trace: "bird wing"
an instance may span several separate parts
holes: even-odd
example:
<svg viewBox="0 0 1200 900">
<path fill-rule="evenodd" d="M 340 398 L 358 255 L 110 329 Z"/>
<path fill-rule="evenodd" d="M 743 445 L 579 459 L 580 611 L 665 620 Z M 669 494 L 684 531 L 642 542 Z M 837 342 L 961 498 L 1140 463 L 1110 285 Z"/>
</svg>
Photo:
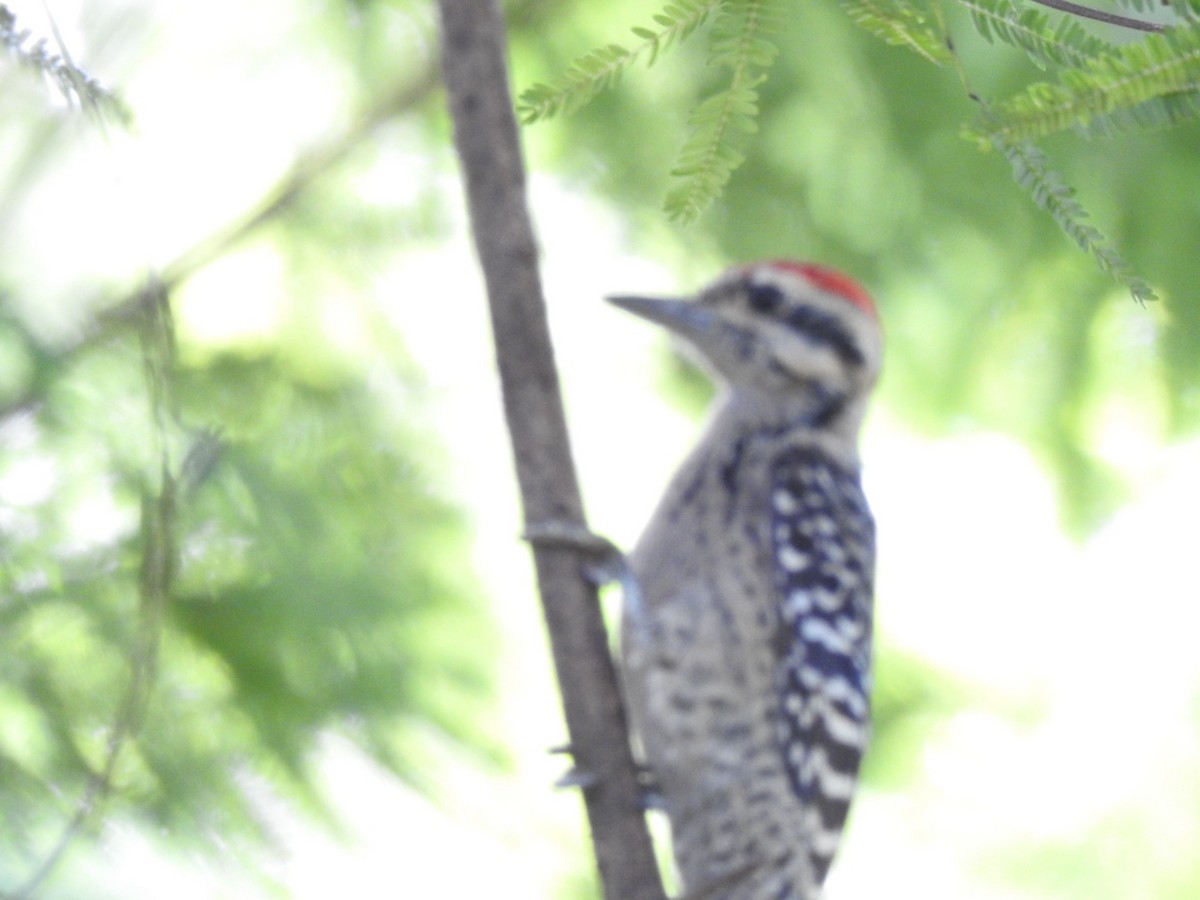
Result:
<svg viewBox="0 0 1200 900">
<path fill-rule="evenodd" d="M 777 653 L 780 700 L 777 728 L 786 771 L 808 821 L 809 853 L 821 881 L 838 846 L 869 732 L 870 657 L 874 555 L 874 523 L 860 485 L 858 472 L 842 466 L 816 447 L 792 447 L 780 453 L 771 468 L 771 545 L 776 565 L 779 612 Z"/>
</svg>

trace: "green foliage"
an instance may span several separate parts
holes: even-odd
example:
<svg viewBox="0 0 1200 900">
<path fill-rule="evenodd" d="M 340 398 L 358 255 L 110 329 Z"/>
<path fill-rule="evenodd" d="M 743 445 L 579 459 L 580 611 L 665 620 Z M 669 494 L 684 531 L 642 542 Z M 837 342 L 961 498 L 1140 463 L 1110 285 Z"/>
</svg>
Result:
<svg viewBox="0 0 1200 900">
<path fill-rule="evenodd" d="M 151 480 L 153 435 L 144 414 L 137 347 L 120 340 L 63 365 L 42 414 L 25 422 L 26 445 L 4 457 L 0 475 L 10 475 L 40 460 L 53 466 L 56 489 L 33 506 L 0 506 L 24 537 L 0 550 L 0 595 L 6 598 L 0 641 L 0 731 L 22 739 L 0 745 L 3 866 L 12 872 L 40 862 L 81 796 L 95 792 L 100 771 L 115 814 L 143 821 L 176 840 L 217 850 L 236 836 L 265 840 L 247 773 L 320 813 L 326 810 L 311 768 L 317 741 L 325 730 L 338 729 L 406 780 L 432 791 L 423 763 L 434 732 L 454 741 L 487 747 L 479 702 L 487 694 L 485 661 L 475 651 L 489 640 L 489 624 L 467 597 L 468 579 L 443 559 L 461 533 L 457 514 L 428 490 L 428 472 L 407 450 L 414 438 L 372 392 L 352 378 L 314 385 L 280 356 L 225 356 L 174 373 L 182 418 L 221 427 L 221 436 L 196 430 L 176 490 Z M 115 527 L 83 538 L 73 537 L 72 518 L 88 503 L 111 506 Z"/>
<path fill-rule="evenodd" d="M 1017 181 L 1079 247 L 1089 253 L 1100 269 L 1128 290 L 1138 302 L 1155 297 L 1152 289 L 1093 226 L 1084 221 L 1088 214 L 1074 196 L 1074 190 L 1049 168 L 1044 154 L 1030 141 L 1071 127 L 1095 138 L 1179 124 L 1200 115 L 1200 29 L 1177 28 L 1117 46 L 1092 37 L 1071 19 L 1061 18 L 1055 27 L 1046 15 L 1034 10 L 1019 11 L 1009 0 L 959 0 L 971 13 L 976 28 L 988 40 L 998 39 L 1021 49 L 1042 69 L 1057 68 L 1059 83 L 1036 82 L 996 105 L 983 103 L 982 122 L 965 131 L 967 136 L 998 148 L 1010 163 Z"/>
<path fill-rule="evenodd" d="M 1011 164 L 1016 182 L 1027 190 L 1039 207 L 1047 211 L 1071 239 L 1082 249 L 1090 254 L 1100 269 L 1126 288 L 1134 299 L 1140 302 L 1156 299 L 1151 287 L 1134 274 L 1128 264 L 1097 229 L 1086 222 L 1087 213 L 1074 197 L 1074 191 L 1064 183 L 1059 175 L 1050 169 L 1044 156 L 1032 143 L 1011 144 L 997 137 L 995 146 Z"/>
<path fill-rule="evenodd" d="M 707 56 L 708 65 L 729 71 L 727 86 L 700 102 L 688 117 L 689 134 L 670 173 L 677 180 L 665 197 L 664 208 L 671 220 L 693 221 L 719 194 L 745 157 L 740 147 L 746 135 L 754 133 L 758 106 L 758 90 L 778 51 L 776 45 L 761 36 L 776 28 L 770 0 L 677 0 L 666 5 L 653 18 L 658 28 L 633 27 L 632 31 L 641 41 L 631 49 L 612 43 L 580 57 L 551 84 L 537 83 L 521 93 L 517 110 L 523 122 L 530 123 L 577 109 L 602 91 L 615 85 L 631 64 L 644 54 L 651 66 L 661 53 L 682 42 L 717 10 Z"/>
<path fill-rule="evenodd" d="M 842 5 L 851 19 L 860 27 L 893 46 L 905 47 L 933 64 L 940 66 L 948 64 L 952 56 L 943 35 L 931 22 L 929 16 L 911 4 L 898 0 L 842 0 Z"/>
<path fill-rule="evenodd" d="M 687 39 L 709 16 L 715 9 L 723 5 L 723 0 L 673 0 L 652 17 L 658 28 L 636 27 L 630 29 L 640 41 L 630 49 L 615 43 L 595 50 L 577 59 L 552 84 L 536 83 L 522 92 L 516 105 L 522 122 L 528 124 L 578 109 L 602 91 L 615 85 L 627 69 L 643 55 L 647 56 L 647 65 L 652 66 L 662 52 Z"/>
<path fill-rule="evenodd" d="M 937 671 L 926 662 L 899 648 L 883 644 L 877 648 L 873 662 L 875 679 L 878 686 L 872 697 L 872 736 L 871 751 L 864 760 L 863 782 L 876 787 L 903 785 L 911 782 L 914 771 L 918 769 L 923 735 L 927 735 L 935 723 L 952 714 L 967 700 L 962 690 L 947 673 Z M 978 696 L 970 698 L 978 703 Z"/>
<path fill-rule="evenodd" d="M 1080 68 L 1063 69 L 1059 84 L 1037 83 L 997 105 L 998 122 L 977 129 L 977 133 L 1013 141 L 1030 140 L 1072 127 L 1088 128 L 1094 134 L 1105 134 L 1177 124 L 1200 115 L 1200 28 L 1173 30 L 1147 37 L 1091 59 Z"/>
<path fill-rule="evenodd" d="M 1028 141 L 1074 126 L 1091 138 L 1178 124 L 1200 116 L 1200 28 L 1182 25 L 1128 44 L 1108 40 L 1084 28 L 1076 18 L 1011 0 L 956 0 L 982 39 L 1019 48 L 1040 70 L 1058 72 L 1059 83 L 1034 83 L 999 104 L 983 101 L 972 88 L 940 3 L 903 0 L 843 0 L 842 6 L 857 25 L 891 45 L 905 47 L 935 66 L 952 66 L 958 71 L 964 91 L 988 110 L 982 123 L 964 131 L 984 146 L 1002 146 L 1020 183 L 1078 245 L 1088 252 L 1102 269 L 1142 300 L 1153 294 L 1091 225 L 1081 224 L 1087 213 L 1059 178 L 1051 189 L 1042 155 Z M 612 43 L 580 58 L 553 85 L 537 84 L 522 95 L 520 110 L 526 123 L 575 109 L 612 85 L 638 56 L 648 51 L 652 63 L 659 51 L 684 38 L 719 5 L 708 62 L 729 72 L 727 85 L 698 103 L 688 118 L 689 135 L 670 174 L 676 179 L 663 204 L 670 219 L 692 223 L 726 188 L 732 175 L 746 160 L 747 136 L 757 131 L 761 92 L 778 46 L 764 37 L 780 30 L 778 23 L 764 17 L 764 3 L 727 0 L 718 4 L 672 4 L 656 18 L 660 30 L 633 29 L 642 42 L 632 50 Z M 1171 9 L 1184 22 L 1195 19 L 1196 0 L 1172 0 Z M 1135 3 L 1137 10 L 1150 10 L 1149 4 Z"/>
<path fill-rule="evenodd" d="M 1012 0 L 957 0 L 958 4 L 968 10 L 978 33 L 990 43 L 998 40 L 1023 50 L 1039 68 L 1045 69 L 1056 66 L 1081 66 L 1100 56 L 1111 53 L 1114 49 L 1112 45 L 1087 31 L 1074 19 L 1062 16 L 1055 24 L 1048 13 L 1043 10 L 1031 7 L 1022 9 Z"/>
<path fill-rule="evenodd" d="M 330 823 L 321 751 L 329 734 L 342 735 L 401 779 L 438 798 L 443 772 L 431 763 L 452 753 L 492 767 L 502 758 L 488 716 L 496 634 L 468 570 L 465 523 L 448 498 L 424 415 L 421 386 L 400 336 L 376 314 L 364 328 L 367 361 L 345 354 L 328 332 L 329 294 L 337 296 L 339 324 L 353 318 L 361 281 L 378 274 L 380 248 L 435 233 L 439 223 L 390 203 L 366 203 L 353 187 L 322 185 L 337 204 L 306 188 L 372 131 L 347 116 L 345 142 L 299 162 L 285 199 L 273 201 L 266 175 L 301 148 L 280 143 L 278 159 L 257 174 L 269 203 L 255 214 L 253 192 L 229 204 L 229 235 L 271 233 L 259 255 L 288 270 L 290 249 L 304 261 L 287 272 L 327 304 L 307 318 L 291 294 L 279 300 L 298 323 L 247 342 L 211 345 L 174 321 L 181 301 L 144 274 L 145 250 L 123 216 L 129 185 L 91 205 L 111 176 L 109 156 L 79 159 L 95 146 L 78 138 L 77 122 L 36 108 L 0 121 L 9 150 L 0 161 L 0 244 L 13 250 L 0 259 L 0 893 L 34 887 L 61 867 L 66 880 L 88 870 L 90 844 L 103 826 L 134 827 L 151 844 L 258 870 L 262 848 L 276 840 L 264 811 L 284 805 Z M 176 282 L 236 244 L 200 239 L 208 222 L 178 232 L 196 242 L 162 278 Z M 22 32 L 9 40 L 20 61 L 60 66 Z M 112 232 L 125 255 L 91 253 Z M 236 305 L 259 288 L 227 281 Z M 234 56 L 222 31 L 221 66 Z M 94 214 L 100 225 L 70 230 Z M 49 193 L 55 216 L 41 216 Z M 303 60 L 301 44 L 283 41 Z"/>
<path fill-rule="evenodd" d="M 192 646 L 219 659 L 239 705 L 250 711 L 268 751 L 301 779 L 313 735 L 327 724 L 338 723 L 405 778 L 430 788 L 405 746 L 415 738 L 403 730 L 404 719 L 431 725 L 458 739 L 483 743 L 483 735 L 467 724 L 478 719 L 475 701 L 485 690 L 484 670 L 474 650 L 489 635 L 487 621 L 465 597 L 469 582 L 458 567 L 443 562 L 460 526 L 457 515 L 427 489 L 430 473 L 400 449 L 414 442 L 401 422 L 390 421 L 368 389 L 353 382 L 312 385 L 291 381 L 281 360 L 221 359 L 190 375 L 183 391 L 219 421 L 245 423 L 229 433 L 227 449 L 213 475 L 213 494 L 192 520 L 205 534 L 181 580 L 177 622 Z M 438 641 L 437 633 L 458 635 L 459 641 Z M 268 643 L 255 636 L 273 634 Z"/>
<path fill-rule="evenodd" d="M 723 5 L 712 32 L 709 64 L 729 70 L 729 87 L 703 100 L 691 113 L 688 124 L 691 131 L 681 150 L 671 174 L 679 180 L 668 192 L 664 202 L 665 211 L 673 219 L 686 222 L 693 221 L 721 192 L 733 172 L 746 158 L 737 145 L 742 136 L 755 133 L 758 110 L 758 90 L 777 53 L 777 46 L 759 36 L 771 27 L 771 11 L 766 0 L 732 0 Z"/>
<path fill-rule="evenodd" d="M 716 208 L 685 230 L 665 225 L 654 202 L 673 151 L 671 128 L 661 128 L 664 86 L 631 81 L 569 118 L 551 136 L 561 141 L 554 159 L 566 174 L 626 209 L 630 242 L 677 267 L 681 285 L 700 284 L 721 261 L 791 255 L 828 261 L 860 276 L 879 297 L 890 340 L 882 388 L 889 410 L 927 432 L 997 429 L 1025 443 L 1057 480 L 1060 516 L 1074 534 L 1088 533 L 1119 507 L 1137 467 L 1109 454 L 1111 428 L 1133 408 L 1138 428 L 1183 434 L 1200 426 L 1200 315 L 1193 261 L 1178 249 L 1177 234 L 1200 228 L 1189 185 L 1200 178 L 1196 121 L 1162 134 L 1121 132 L 1108 141 L 1080 141 L 1068 133 L 1031 146 L 1019 141 L 981 153 L 959 140 L 967 93 L 1006 95 L 1042 78 L 1023 49 L 975 38 L 968 11 L 950 7 L 946 23 L 957 31 L 953 58 L 970 71 L 966 86 L 856 27 L 838 4 L 781 8 L 781 28 L 773 37 L 786 51 L 777 56 L 768 81 L 759 86 L 758 136 L 739 147 L 747 158 Z M 1090 322 L 1125 305 L 1110 303 L 1116 286 L 1147 296 L 1149 282 L 1162 302 L 1130 305 L 1118 328 L 1097 331 Z M 541 32 L 518 35 L 518 67 L 552 65 L 556 49 Z M 1143 361 L 1136 374 L 1114 380 L 1102 374 L 1118 358 Z M 585 19 L 573 38 L 595 31 L 596 21 Z M 1088 24 L 1089 31 L 1116 40 L 1113 30 Z M 686 82 L 666 86 L 686 97 Z M 1046 211 L 1029 200 L 1035 190 Z"/>
<path fill-rule="evenodd" d="M 1200 0 L 1118 0 L 1119 4 L 1125 6 L 1142 13 L 1153 13 L 1158 11 L 1163 7 L 1169 7 L 1174 14 L 1184 20 L 1195 20 L 1200 18 Z"/>
</svg>

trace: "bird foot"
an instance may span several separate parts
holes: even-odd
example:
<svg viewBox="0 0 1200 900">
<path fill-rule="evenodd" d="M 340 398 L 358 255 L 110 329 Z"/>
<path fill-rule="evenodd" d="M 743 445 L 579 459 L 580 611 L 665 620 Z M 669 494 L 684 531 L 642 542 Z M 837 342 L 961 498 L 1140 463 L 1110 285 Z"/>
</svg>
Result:
<svg viewBox="0 0 1200 900">
<path fill-rule="evenodd" d="M 590 557 L 582 566 L 581 575 L 598 588 L 611 583 L 621 584 L 625 611 L 635 623 L 645 623 L 645 609 L 641 592 L 626 555 L 610 539 L 596 534 L 580 524 L 561 520 L 545 520 L 528 524 L 521 537 L 529 543 L 573 548 L 584 552 Z"/>
</svg>

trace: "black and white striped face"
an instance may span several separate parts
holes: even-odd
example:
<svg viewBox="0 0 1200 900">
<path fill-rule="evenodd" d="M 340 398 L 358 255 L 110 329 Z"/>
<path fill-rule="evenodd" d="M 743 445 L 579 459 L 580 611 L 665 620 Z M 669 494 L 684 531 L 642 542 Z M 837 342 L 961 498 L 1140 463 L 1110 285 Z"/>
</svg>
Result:
<svg viewBox="0 0 1200 900">
<path fill-rule="evenodd" d="M 725 377 L 736 383 L 748 377 L 758 382 L 761 388 L 787 390 L 797 382 L 843 395 L 858 394 L 869 388 L 877 378 L 882 350 L 881 333 L 873 302 L 859 285 L 837 271 L 808 264 L 772 261 L 740 267 L 729 272 L 702 293 L 697 302 L 717 314 L 724 337 L 716 340 L 711 348 L 701 347 Z"/>
<path fill-rule="evenodd" d="M 882 336 L 874 305 L 864 290 L 847 276 L 821 266 L 783 261 L 770 261 L 734 268 L 703 290 L 694 301 L 618 297 L 610 298 L 616 305 L 666 326 L 692 344 L 708 364 L 734 388 L 785 396 L 799 392 L 839 398 L 843 403 L 866 393 L 878 377 L 882 351 Z"/>
</svg>

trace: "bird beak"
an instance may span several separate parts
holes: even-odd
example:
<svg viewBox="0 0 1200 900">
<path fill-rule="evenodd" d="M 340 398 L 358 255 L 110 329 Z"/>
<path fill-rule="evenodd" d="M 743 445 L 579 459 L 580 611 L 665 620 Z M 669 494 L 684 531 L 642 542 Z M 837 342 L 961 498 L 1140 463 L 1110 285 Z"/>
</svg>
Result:
<svg viewBox="0 0 1200 900">
<path fill-rule="evenodd" d="M 697 338 L 712 330 L 716 322 L 716 317 L 712 311 L 690 300 L 670 298 L 649 298 L 629 296 L 611 296 L 606 298 L 609 302 L 622 309 L 653 322 L 657 323 L 684 337 Z"/>
</svg>

